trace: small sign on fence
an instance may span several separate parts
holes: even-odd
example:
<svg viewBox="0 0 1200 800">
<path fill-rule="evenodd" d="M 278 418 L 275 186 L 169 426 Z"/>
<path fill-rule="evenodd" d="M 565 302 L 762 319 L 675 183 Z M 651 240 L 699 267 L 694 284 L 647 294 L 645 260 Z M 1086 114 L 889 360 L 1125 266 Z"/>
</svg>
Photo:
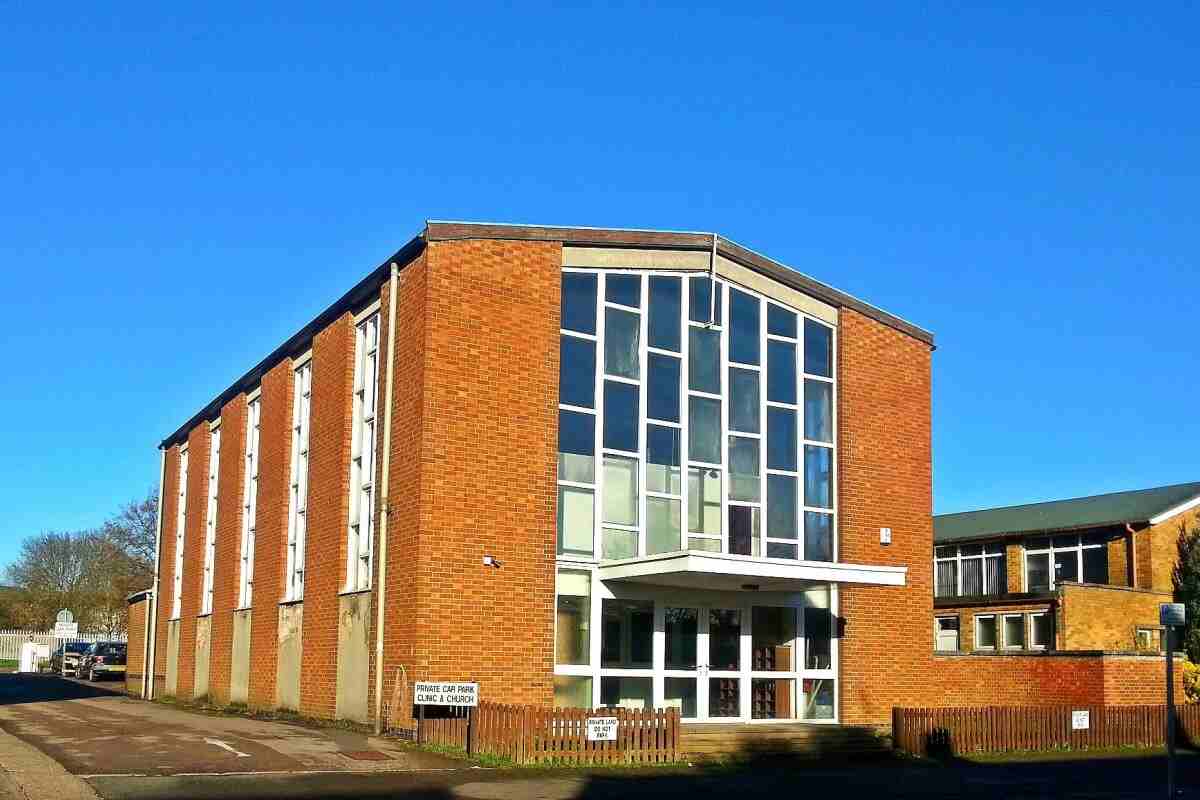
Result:
<svg viewBox="0 0 1200 800">
<path fill-rule="evenodd" d="M 478 683 L 444 682 L 414 682 L 414 704 L 419 705 L 427 705 L 473 707 L 477 706 L 479 701 Z"/>
<path fill-rule="evenodd" d="M 1072 730 L 1086 730 L 1090 729 L 1090 710 L 1074 710 L 1072 713 Z"/>
<path fill-rule="evenodd" d="M 586 721 L 586 741 L 616 741 L 618 720 L 616 717 L 588 717 Z"/>
<path fill-rule="evenodd" d="M 60 622 L 55 623 L 54 632 L 55 638 L 61 639 L 76 638 L 78 635 L 78 622 Z"/>
</svg>

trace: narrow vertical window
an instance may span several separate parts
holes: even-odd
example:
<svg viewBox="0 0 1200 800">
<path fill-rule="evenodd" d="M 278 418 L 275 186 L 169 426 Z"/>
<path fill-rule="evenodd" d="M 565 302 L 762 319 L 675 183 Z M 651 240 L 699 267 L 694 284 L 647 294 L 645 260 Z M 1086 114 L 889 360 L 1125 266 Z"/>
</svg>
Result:
<svg viewBox="0 0 1200 800">
<path fill-rule="evenodd" d="M 207 497 L 203 584 L 201 607 L 201 615 L 211 614 L 213 609 L 214 576 L 216 527 L 218 503 L 219 463 L 221 432 L 220 427 L 213 427 L 210 434 L 210 449 Z"/>
<path fill-rule="evenodd" d="M 309 359 L 294 371 L 292 430 L 292 452 L 290 469 L 289 516 L 286 568 L 285 601 L 291 601 L 303 599 L 307 518 L 307 495 L 309 452 L 311 397 L 312 363 Z"/>
<path fill-rule="evenodd" d="M 374 492 L 374 465 L 376 430 L 376 406 L 378 374 L 379 315 L 377 311 L 356 326 L 356 350 L 353 398 L 353 425 L 351 455 L 350 500 L 347 559 L 347 589 L 351 591 L 368 589 L 371 583 Z"/>
<path fill-rule="evenodd" d="M 245 459 L 242 512 L 242 528 L 240 546 L 239 594 L 238 608 L 247 608 L 251 605 L 254 576 L 254 558 L 259 458 L 261 399 L 256 397 L 247 403 Z"/>
<path fill-rule="evenodd" d="M 181 612 L 183 555 L 185 538 L 187 482 L 188 470 L 188 451 L 186 447 L 181 448 L 178 477 L 177 505 L 172 594 L 172 608 L 171 619 L 179 619 Z"/>
</svg>

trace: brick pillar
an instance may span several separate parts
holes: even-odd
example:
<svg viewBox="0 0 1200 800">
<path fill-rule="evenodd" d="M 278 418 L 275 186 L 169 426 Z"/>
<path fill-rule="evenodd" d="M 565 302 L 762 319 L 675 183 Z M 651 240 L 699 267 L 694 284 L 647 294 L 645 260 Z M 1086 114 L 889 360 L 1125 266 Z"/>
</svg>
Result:
<svg viewBox="0 0 1200 800">
<path fill-rule="evenodd" d="M 1012 593 L 1019 593 L 1024 591 L 1023 582 L 1023 569 L 1024 547 L 1018 542 L 1007 542 L 1005 546 L 1005 556 L 1007 575 L 1007 592 Z"/>
<path fill-rule="evenodd" d="M 232 617 L 238 598 L 245 462 L 246 396 L 239 394 L 223 407 L 221 415 L 221 448 L 218 479 L 219 485 L 210 662 L 210 691 L 214 700 L 222 705 L 229 702 L 232 636 Z"/>
<path fill-rule="evenodd" d="M 289 357 L 273 367 L 262 377 L 261 386 L 259 482 L 257 504 L 254 579 L 252 602 L 250 661 L 249 705 L 256 707 L 273 707 L 275 703 L 279 617 L 279 603 L 282 597 L 286 545 L 290 465 L 292 402 L 292 365 Z"/>
<path fill-rule="evenodd" d="M 186 491 L 186 514 L 180 623 L 177 697 L 190 699 L 193 695 L 195 665 L 196 619 L 201 607 L 207 502 L 209 456 L 211 437 L 208 421 L 203 421 L 188 433 L 188 483 Z"/>
</svg>

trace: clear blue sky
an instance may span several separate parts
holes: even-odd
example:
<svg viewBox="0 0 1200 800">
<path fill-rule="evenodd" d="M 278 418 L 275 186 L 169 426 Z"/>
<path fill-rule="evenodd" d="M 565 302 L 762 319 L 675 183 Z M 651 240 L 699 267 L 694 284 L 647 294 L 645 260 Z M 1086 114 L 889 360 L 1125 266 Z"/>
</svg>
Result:
<svg viewBox="0 0 1200 800">
<path fill-rule="evenodd" d="M 222 2 L 195 11 L 129 3 L 105 8 L 7 4 L 0 33 L 0 351 L 0 564 L 10 560 L 24 534 L 93 525 L 158 481 L 156 442 L 433 218 L 718 231 L 934 331 L 935 508 L 939 512 L 1200 479 L 1197 422 L 1200 94 L 1195 45 L 1200 13 L 1181 4 L 1151 4 L 1148 11 L 1103 12 L 1090 3 L 998 8 L 904 4 L 777 6 L 575 8 L 292 4 L 268 12 Z"/>
</svg>

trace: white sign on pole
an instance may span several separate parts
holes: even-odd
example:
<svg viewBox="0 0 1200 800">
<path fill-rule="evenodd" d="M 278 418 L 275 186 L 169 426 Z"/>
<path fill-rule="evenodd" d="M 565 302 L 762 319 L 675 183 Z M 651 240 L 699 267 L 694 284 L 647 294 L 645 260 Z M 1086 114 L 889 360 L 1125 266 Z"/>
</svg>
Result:
<svg viewBox="0 0 1200 800">
<path fill-rule="evenodd" d="M 414 704 L 419 705 L 460 706 L 474 707 L 478 705 L 478 683 L 448 682 L 414 682 Z"/>
<path fill-rule="evenodd" d="M 1090 727 L 1090 710 L 1074 710 L 1072 713 L 1072 730 L 1088 730 Z"/>
<path fill-rule="evenodd" d="M 54 630 L 54 638 L 61 639 L 76 638 L 78 635 L 78 622 L 56 622 Z"/>
<path fill-rule="evenodd" d="M 74 621 L 73 613 L 67 609 L 61 609 L 56 616 L 56 622 L 63 623 L 69 623 Z"/>
<path fill-rule="evenodd" d="M 1183 626 L 1186 622 L 1186 605 L 1179 603 L 1160 604 L 1160 624 L 1167 626 Z"/>
<path fill-rule="evenodd" d="M 615 717 L 590 717 L 586 719 L 586 737 L 587 741 L 616 741 L 617 737 L 617 729 L 618 719 Z"/>
</svg>

